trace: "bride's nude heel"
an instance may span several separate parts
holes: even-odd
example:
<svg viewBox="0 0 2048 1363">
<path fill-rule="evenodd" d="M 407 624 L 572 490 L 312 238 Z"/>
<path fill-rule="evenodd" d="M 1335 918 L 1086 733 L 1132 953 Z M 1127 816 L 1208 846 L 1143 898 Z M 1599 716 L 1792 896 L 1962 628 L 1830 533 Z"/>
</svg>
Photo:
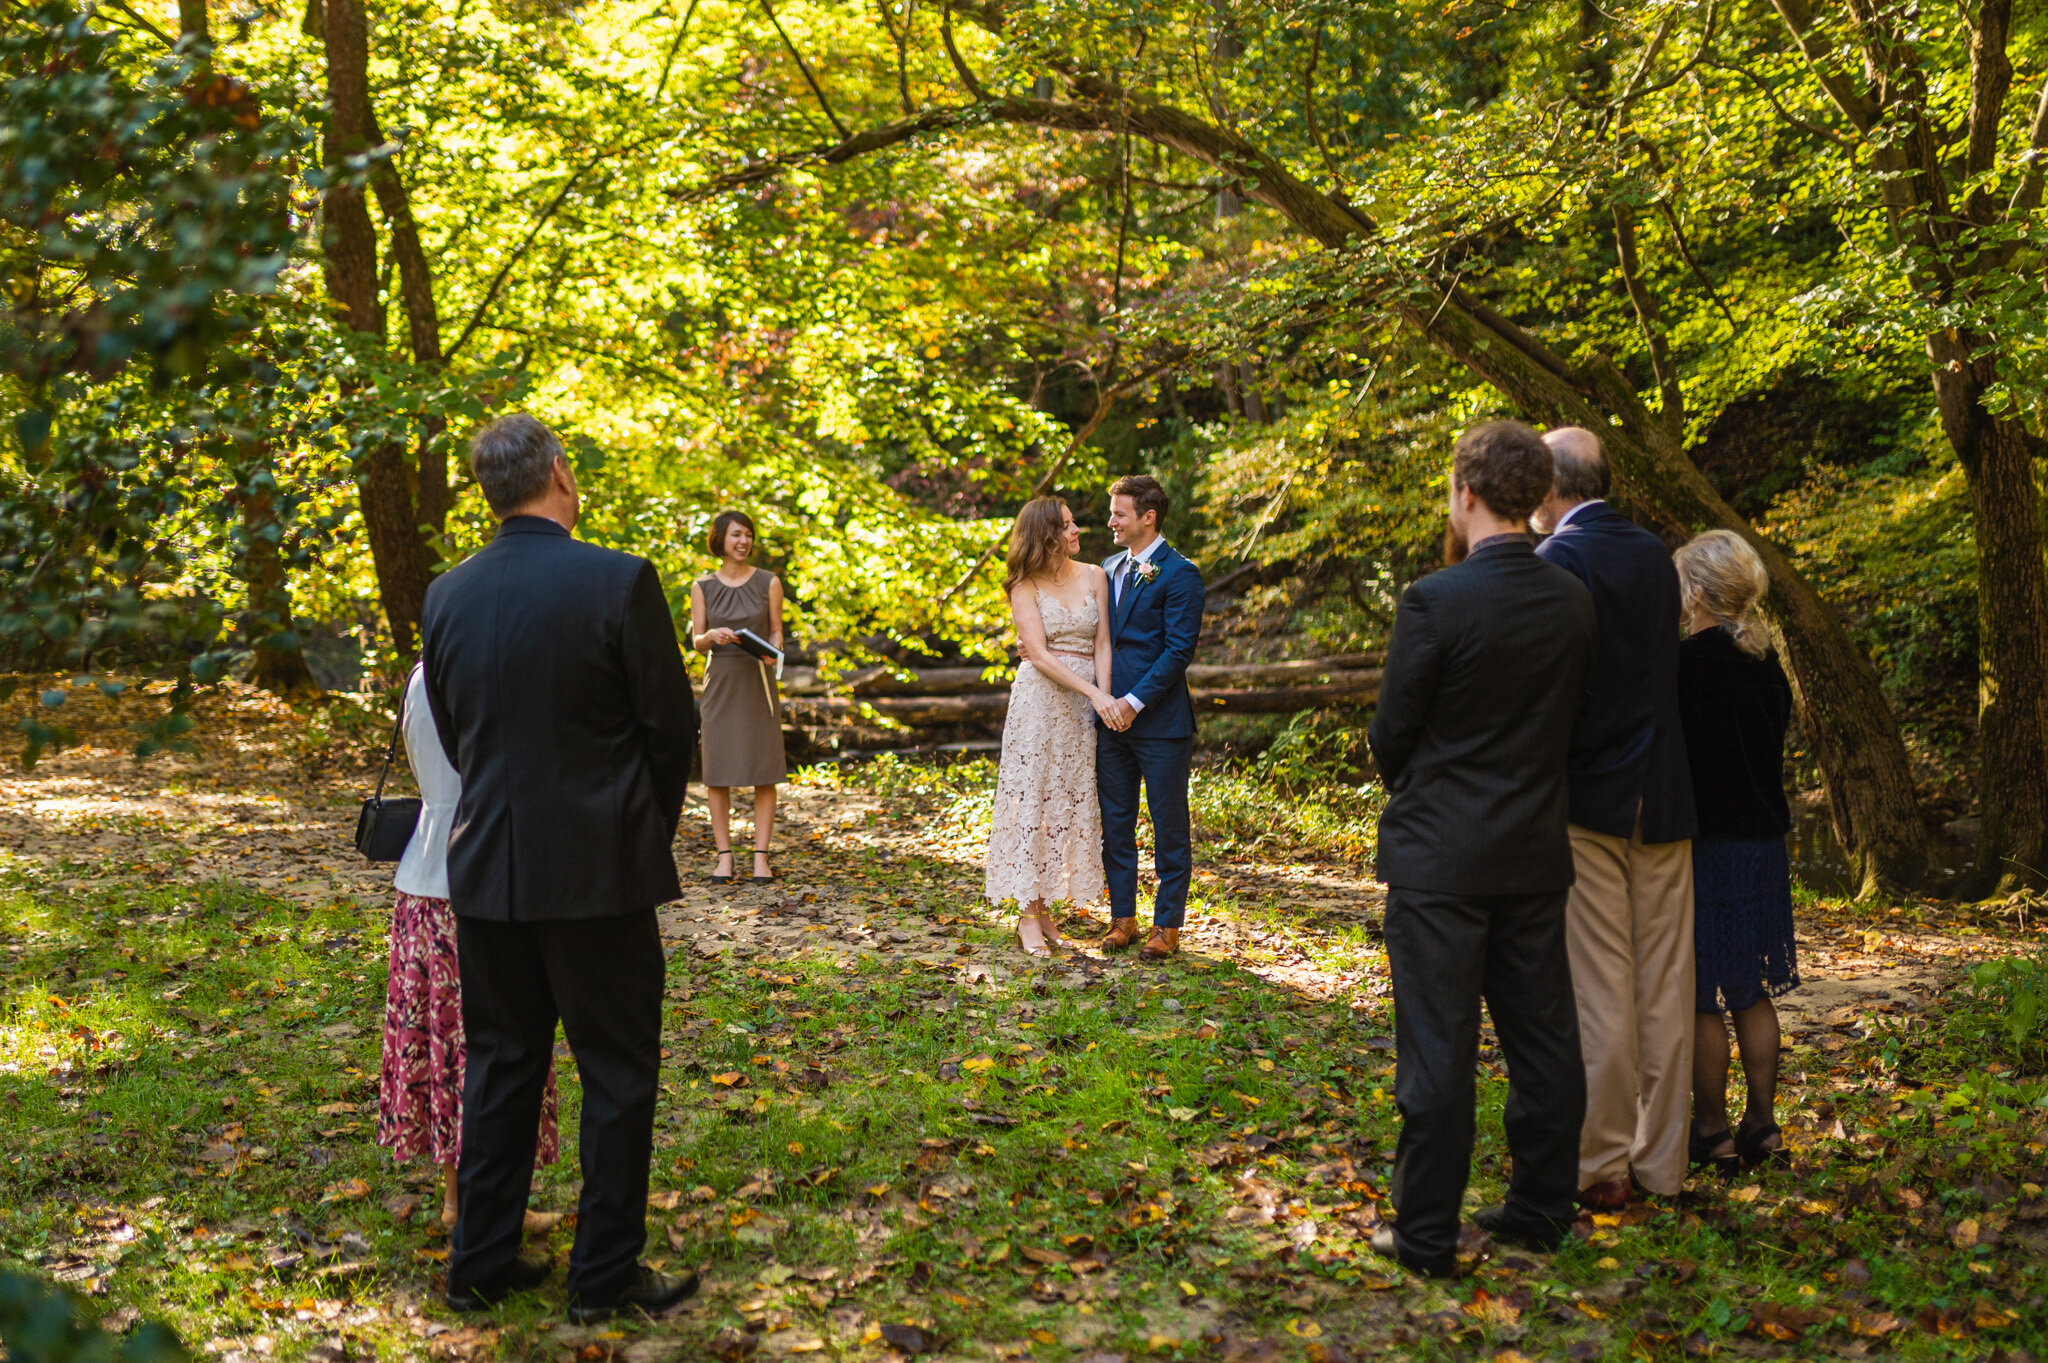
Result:
<svg viewBox="0 0 2048 1363">
<path fill-rule="evenodd" d="M 1017 946 L 1025 955 L 1037 959 L 1051 959 L 1055 953 L 1042 939 L 1039 945 L 1035 948 L 1026 941 L 1022 932 L 1023 923 L 1013 925 L 1013 938 Z"/>
</svg>

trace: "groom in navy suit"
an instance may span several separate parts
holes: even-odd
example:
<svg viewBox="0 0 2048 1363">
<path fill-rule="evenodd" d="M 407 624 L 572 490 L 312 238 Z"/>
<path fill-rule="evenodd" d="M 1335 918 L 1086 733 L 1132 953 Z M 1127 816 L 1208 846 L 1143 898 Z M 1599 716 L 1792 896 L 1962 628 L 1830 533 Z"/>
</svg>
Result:
<svg viewBox="0 0 2048 1363">
<path fill-rule="evenodd" d="M 1153 822 L 1157 884 L 1151 933 L 1142 951 L 1146 959 L 1163 960 L 1176 954 L 1193 864 L 1188 793 L 1195 726 L 1193 704 L 1184 676 L 1199 639 L 1205 592 L 1200 570 L 1159 537 L 1169 501 L 1159 482 L 1147 474 L 1121 477 L 1111 488 L 1110 529 L 1122 550 L 1103 564 L 1111 586 L 1112 691 L 1118 698 L 1098 721 L 1097 772 L 1105 873 L 1112 905 L 1112 927 L 1101 946 L 1111 951 L 1137 943 L 1138 853 L 1136 835 L 1141 783 Z"/>
</svg>

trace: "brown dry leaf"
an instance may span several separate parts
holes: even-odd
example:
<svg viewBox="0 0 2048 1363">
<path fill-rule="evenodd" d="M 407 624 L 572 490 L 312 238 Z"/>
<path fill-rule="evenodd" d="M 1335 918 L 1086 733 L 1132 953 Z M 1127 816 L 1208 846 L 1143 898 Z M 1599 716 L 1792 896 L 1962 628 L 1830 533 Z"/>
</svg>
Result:
<svg viewBox="0 0 2048 1363">
<path fill-rule="evenodd" d="M 1973 1305 L 1971 1318 L 1974 1326 L 1980 1330 L 1995 1330 L 2008 1328 L 2018 1320 L 2016 1313 L 2006 1311 L 1985 1297 L 1978 1297 Z"/>
<path fill-rule="evenodd" d="M 682 1199 L 683 1195 L 679 1190 L 670 1190 L 665 1192 L 650 1195 L 647 1201 L 650 1208 L 666 1211 L 673 1211 Z"/>
<path fill-rule="evenodd" d="M 315 1115 L 322 1116 L 335 1116 L 354 1115 L 358 1110 L 355 1104 L 346 1102 L 335 1102 L 319 1106 L 315 1110 Z"/>
<path fill-rule="evenodd" d="M 1044 1265 L 1057 1265 L 1066 1264 L 1068 1256 L 1057 1252 L 1035 1247 L 1027 1247 L 1020 1251 L 1023 1258 L 1033 1263 Z"/>
<path fill-rule="evenodd" d="M 368 1195 L 371 1190 L 370 1185 L 362 1179 L 350 1179 L 330 1185 L 322 1192 L 321 1203 L 359 1199 Z"/>
<path fill-rule="evenodd" d="M 1756 1202 L 1762 1193 L 1761 1186 L 1754 1184 L 1731 1190 L 1728 1195 L 1729 1200 L 1746 1204 Z"/>
<path fill-rule="evenodd" d="M 732 1087 L 741 1083 L 744 1077 L 740 1072 L 734 1071 L 711 1076 L 711 1082 L 716 1085 L 727 1087 Z"/>
<path fill-rule="evenodd" d="M 1980 1231 L 1979 1222 L 1974 1218 L 1965 1218 L 1950 1231 L 1950 1239 L 1958 1249 L 1968 1249 L 1974 1247 L 1978 1242 Z"/>
<path fill-rule="evenodd" d="M 1489 1292 L 1483 1287 L 1476 1291 L 1472 1299 L 1461 1307 L 1464 1313 L 1486 1326 L 1497 1327 L 1513 1326 L 1519 1322 L 1520 1312 L 1513 1304 Z"/>
<path fill-rule="evenodd" d="M 1848 1328 L 1852 1334 L 1870 1338 L 1879 1338 L 1903 1328 L 1904 1322 L 1890 1312 L 1853 1313 L 1848 1320 Z"/>
</svg>

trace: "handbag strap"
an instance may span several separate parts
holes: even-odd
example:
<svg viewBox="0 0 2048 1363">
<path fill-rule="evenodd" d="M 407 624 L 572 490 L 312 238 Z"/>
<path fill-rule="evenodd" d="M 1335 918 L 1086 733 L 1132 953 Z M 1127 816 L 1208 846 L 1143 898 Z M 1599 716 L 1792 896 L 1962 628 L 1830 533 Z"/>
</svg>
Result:
<svg viewBox="0 0 2048 1363">
<path fill-rule="evenodd" d="M 397 711 L 384 762 L 373 799 L 380 802 L 388 774 L 395 759 L 395 753 L 402 731 L 407 693 L 409 688 L 412 669 L 408 668 L 405 683 L 401 686 Z"/>
</svg>

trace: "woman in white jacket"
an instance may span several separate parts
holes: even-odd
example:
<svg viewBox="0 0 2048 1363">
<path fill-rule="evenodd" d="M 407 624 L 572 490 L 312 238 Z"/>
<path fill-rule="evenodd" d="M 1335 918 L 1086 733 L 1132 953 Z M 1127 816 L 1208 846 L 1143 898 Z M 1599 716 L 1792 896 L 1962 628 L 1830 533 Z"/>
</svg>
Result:
<svg viewBox="0 0 2048 1363">
<path fill-rule="evenodd" d="M 444 1170 L 443 1222 L 452 1228 L 457 1215 L 456 1172 L 460 1148 L 465 1046 L 454 918 L 450 906 L 445 852 L 462 785 L 441 744 L 427 699 L 423 670 L 413 668 L 403 703 L 403 732 L 408 759 L 423 798 L 420 819 L 397 867 L 380 1081 L 377 1143 L 390 1148 L 399 1162 L 426 1155 Z M 555 1081 L 551 1068 L 543 1101 L 536 1164 L 554 1163 L 559 1153 Z M 543 1233 L 559 1222 L 560 1214 L 527 1212 L 526 1232 Z"/>
</svg>

